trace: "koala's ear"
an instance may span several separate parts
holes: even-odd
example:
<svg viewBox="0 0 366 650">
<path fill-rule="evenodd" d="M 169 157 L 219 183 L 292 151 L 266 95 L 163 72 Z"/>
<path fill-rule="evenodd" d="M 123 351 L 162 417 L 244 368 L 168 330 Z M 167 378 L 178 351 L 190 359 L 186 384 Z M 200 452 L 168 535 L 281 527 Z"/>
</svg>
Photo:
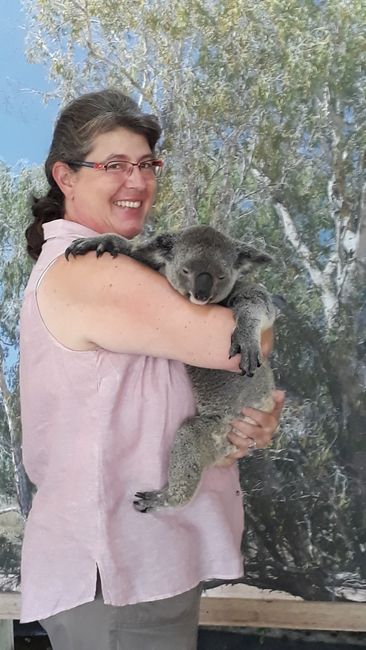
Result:
<svg viewBox="0 0 366 650">
<path fill-rule="evenodd" d="M 176 239 L 176 235 L 168 233 L 160 235 L 158 235 L 147 241 L 143 244 L 137 247 L 135 251 L 134 258 L 143 262 L 155 269 L 158 270 L 165 265 L 165 263 L 173 259 L 173 249 Z"/>
<path fill-rule="evenodd" d="M 163 261 L 169 261 L 173 259 L 173 250 L 176 239 L 176 235 L 169 233 L 164 233 L 166 234 L 159 235 L 153 240 L 152 244 L 155 248 L 156 254 L 161 256 Z"/>
<path fill-rule="evenodd" d="M 273 261 L 273 258 L 269 254 L 254 247 L 244 244 L 240 244 L 237 248 L 238 252 L 237 259 L 234 267 L 244 270 L 251 268 L 254 265 L 259 265 L 269 263 Z"/>
</svg>

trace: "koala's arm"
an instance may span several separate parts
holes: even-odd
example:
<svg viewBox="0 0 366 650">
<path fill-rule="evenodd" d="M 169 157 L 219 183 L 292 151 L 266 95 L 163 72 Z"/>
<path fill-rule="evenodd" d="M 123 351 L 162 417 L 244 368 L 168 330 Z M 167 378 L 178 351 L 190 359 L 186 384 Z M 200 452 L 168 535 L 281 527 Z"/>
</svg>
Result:
<svg viewBox="0 0 366 650">
<path fill-rule="evenodd" d="M 271 295 L 263 285 L 247 284 L 242 281 L 238 281 L 235 285 L 229 296 L 223 304 L 233 310 L 237 320 L 245 318 L 256 322 L 259 332 L 272 326 L 276 316 L 276 308 Z"/>
<path fill-rule="evenodd" d="M 57 339 L 71 349 L 90 350 L 100 347 L 116 352 L 138 354 L 179 360 L 190 365 L 239 372 L 239 358 L 229 359 L 230 337 L 236 325 L 232 311 L 216 305 L 199 306 L 191 304 L 187 299 L 176 292 L 164 277 L 147 267 L 124 255 L 113 258 L 107 254 L 97 259 L 94 252 L 68 261 L 62 256 L 51 266 L 43 278 L 37 293 L 38 301 L 42 316 L 47 326 Z"/>
<path fill-rule="evenodd" d="M 86 255 L 88 252 L 95 251 L 97 258 L 108 252 L 113 257 L 123 254 L 128 256 L 147 265 L 154 270 L 158 270 L 164 262 L 161 245 L 164 244 L 164 235 L 159 236 L 160 248 L 155 245 L 156 238 L 151 239 L 135 247 L 132 242 L 124 237 L 113 233 L 107 233 L 96 237 L 81 238 L 74 240 L 68 247 L 65 252 L 65 256 L 67 260 L 72 256 L 76 257 L 82 255 Z"/>
<path fill-rule="evenodd" d="M 240 366 L 242 372 L 252 376 L 256 370 L 261 364 L 263 356 L 263 349 L 261 349 L 261 343 L 263 343 L 263 332 L 271 328 L 274 322 L 276 314 L 276 310 L 270 293 L 261 285 L 247 285 L 242 281 L 238 281 L 233 290 L 224 304 L 232 309 L 236 318 L 236 327 L 232 335 L 231 342 L 230 355 L 233 356 L 239 353 L 241 355 Z"/>
</svg>

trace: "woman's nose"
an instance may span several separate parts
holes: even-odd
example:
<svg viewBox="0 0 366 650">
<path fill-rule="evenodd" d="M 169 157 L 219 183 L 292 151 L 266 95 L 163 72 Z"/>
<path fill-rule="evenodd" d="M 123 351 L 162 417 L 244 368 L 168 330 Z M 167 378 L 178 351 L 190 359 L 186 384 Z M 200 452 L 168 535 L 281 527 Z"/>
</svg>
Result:
<svg viewBox="0 0 366 650">
<path fill-rule="evenodd" d="M 133 166 L 130 174 L 125 180 L 124 185 L 127 187 L 137 188 L 137 189 L 146 187 L 146 180 L 140 170 L 138 166 Z"/>
</svg>

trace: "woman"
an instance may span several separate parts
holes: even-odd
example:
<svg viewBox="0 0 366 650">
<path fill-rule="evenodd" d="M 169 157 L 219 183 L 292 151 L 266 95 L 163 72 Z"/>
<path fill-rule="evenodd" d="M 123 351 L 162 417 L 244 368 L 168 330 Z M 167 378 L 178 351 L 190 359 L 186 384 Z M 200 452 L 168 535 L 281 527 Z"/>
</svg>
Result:
<svg viewBox="0 0 366 650">
<path fill-rule="evenodd" d="M 168 454 L 179 422 L 194 413 L 192 394 L 183 363 L 238 372 L 238 359 L 227 359 L 234 322 L 231 311 L 218 306 L 195 306 L 175 292 L 161 275 L 124 256 L 98 258 L 93 254 L 66 262 L 63 252 L 74 238 L 113 231 L 130 239 L 140 233 L 153 202 L 160 163 L 153 152 L 161 130 L 155 117 L 143 114 L 134 102 L 115 89 L 81 96 L 64 109 L 57 123 L 45 168 L 50 191 L 33 205 L 34 223 L 27 229 L 28 251 L 37 260 L 25 293 L 21 317 L 21 399 L 24 464 L 37 490 L 25 532 L 22 560 L 22 621 L 41 619 L 55 650 L 164 649 L 188 650 L 195 647 L 201 582 L 211 578 L 233 579 L 242 576 L 240 546 L 243 524 L 242 506 L 235 459 L 246 455 L 252 446 L 265 447 L 276 429 L 284 395 L 275 393 L 276 406 L 270 415 L 249 409 L 253 425 L 238 419 L 227 436 L 240 450 L 227 460 L 228 466 L 208 469 L 192 502 L 183 508 L 169 508 L 146 515 L 135 511 L 132 504 L 135 491 L 165 484 Z M 270 352 L 271 332 L 263 340 L 264 352 Z"/>
</svg>

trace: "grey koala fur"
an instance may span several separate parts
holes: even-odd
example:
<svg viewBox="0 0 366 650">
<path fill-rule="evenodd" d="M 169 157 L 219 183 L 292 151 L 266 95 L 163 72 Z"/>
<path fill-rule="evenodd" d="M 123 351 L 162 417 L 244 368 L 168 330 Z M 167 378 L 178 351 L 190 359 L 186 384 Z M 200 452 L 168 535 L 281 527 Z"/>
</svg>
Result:
<svg viewBox="0 0 366 650">
<path fill-rule="evenodd" d="M 232 421 L 244 406 L 270 411 L 273 407 L 271 392 L 274 387 L 273 375 L 268 361 L 262 359 L 260 345 L 261 331 L 273 325 L 276 312 L 271 296 L 262 285 L 251 284 L 246 277 L 255 267 L 271 261 L 271 256 L 244 243 L 235 240 L 208 226 L 195 226 L 176 233 L 169 233 L 156 236 L 137 246 L 119 235 L 109 234 L 74 241 L 65 253 L 67 258 L 94 250 L 98 256 L 106 252 L 116 255 L 122 253 L 144 263 L 163 274 L 175 289 L 196 304 L 216 303 L 232 309 L 236 318 L 236 327 L 232 335 L 229 357 L 239 353 L 242 375 L 231 372 L 187 366 L 197 404 L 197 415 L 185 420 L 177 431 L 170 456 L 167 485 L 160 490 L 136 493 L 133 507 L 142 512 L 152 511 L 159 507 L 184 505 L 193 497 L 205 467 L 217 463 L 236 448 L 228 440 L 227 435 Z"/>
</svg>

